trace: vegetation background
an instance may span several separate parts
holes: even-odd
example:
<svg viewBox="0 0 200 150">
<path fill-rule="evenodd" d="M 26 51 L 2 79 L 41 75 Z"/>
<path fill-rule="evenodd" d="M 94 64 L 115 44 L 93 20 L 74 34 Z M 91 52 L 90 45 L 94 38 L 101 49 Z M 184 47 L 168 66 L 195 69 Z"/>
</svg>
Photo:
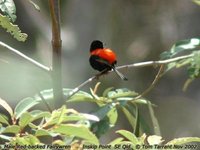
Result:
<svg viewBox="0 0 200 150">
<path fill-rule="evenodd" d="M 194 37 L 199 37 L 200 33 L 200 18 L 200 7 L 191 1 L 185 0 L 125 0 L 100 0 L 75 0 L 71 1 L 61 1 L 61 16 L 63 49 L 63 83 L 64 87 L 73 88 L 96 73 L 89 65 L 88 59 L 89 57 L 89 46 L 92 40 L 99 39 L 105 42 L 107 47 L 114 49 L 118 56 L 118 65 L 120 65 L 151 60 L 158 60 L 160 53 L 171 48 L 172 45 L 177 41 Z M 187 78 L 186 71 L 182 69 L 177 69 L 166 74 L 147 97 L 159 107 L 155 107 L 155 113 L 159 121 L 163 138 L 167 140 L 177 137 L 187 136 L 200 136 L 200 126 L 198 117 L 200 114 L 199 88 L 200 84 L 198 79 L 193 83 L 185 93 L 181 90 L 184 83 Z M 29 35 L 28 40 L 24 43 L 18 42 L 9 34 L 4 29 L 0 28 L 0 40 L 20 50 L 27 55 L 49 66 L 51 62 L 51 28 L 50 19 L 47 1 L 35 1 L 40 7 L 40 12 L 36 11 L 34 7 L 27 1 L 21 0 L 15 1 L 17 12 L 17 23 L 21 30 Z M 5 49 L 1 48 L 0 65 L 0 92 L 1 98 L 7 100 L 9 104 L 15 106 L 17 102 L 24 98 L 36 93 L 38 88 L 41 90 L 51 88 L 51 84 L 49 76 L 31 64 L 14 55 Z M 135 69 L 128 69 L 123 72 L 129 78 L 128 82 L 119 80 L 115 74 L 110 74 L 100 79 L 102 83 L 100 89 L 104 90 L 108 87 L 120 88 L 125 87 L 138 92 L 142 92 L 152 81 L 156 73 L 156 69 L 149 67 Z M 95 106 L 86 104 L 80 106 L 72 105 L 82 112 L 88 112 L 90 107 Z M 129 125 L 122 118 L 119 122 L 121 128 L 129 128 Z M 96 83 L 92 83 L 82 89 L 89 92 L 89 87 L 93 87 Z M 108 132 L 102 140 L 112 137 Z M 142 111 L 144 116 L 148 113 L 145 107 Z M 119 126 L 110 131 L 115 131 Z"/>
</svg>

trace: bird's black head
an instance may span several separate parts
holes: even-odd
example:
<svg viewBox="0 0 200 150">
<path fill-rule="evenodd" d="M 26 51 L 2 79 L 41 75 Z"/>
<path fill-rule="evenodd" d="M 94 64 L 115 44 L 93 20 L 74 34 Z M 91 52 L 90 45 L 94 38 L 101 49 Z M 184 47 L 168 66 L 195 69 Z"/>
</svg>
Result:
<svg viewBox="0 0 200 150">
<path fill-rule="evenodd" d="M 90 52 L 94 51 L 92 50 L 103 48 L 103 43 L 102 42 L 98 40 L 95 40 L 91 43 L 90 48 Z"/>
</svg>

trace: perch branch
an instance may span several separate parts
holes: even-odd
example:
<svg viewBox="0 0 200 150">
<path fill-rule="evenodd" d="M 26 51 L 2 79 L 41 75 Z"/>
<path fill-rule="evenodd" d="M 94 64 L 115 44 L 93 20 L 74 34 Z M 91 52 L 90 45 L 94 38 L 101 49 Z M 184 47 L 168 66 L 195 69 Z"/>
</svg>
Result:
<svg viewBox="0 0 200 150">
<path fill-rule="evenodd" d="M 191 55 L 186 55 L 173 58 L 164 60 L 154 61 L 149 61 L 137 63 L 126 65 L 116 67 L 116 69 L 123 69 L 135 67 L 139 67 L 154 66 L 159 66 L 163 64 L 166 64 L 177 61 L 184 59 L 189 58 L 194 56 L 194 54 L 189 54 Z"/>
<path fill-rule="evenodd" d="M 89 78 L 89 79 L 82 83 L 71 91 L 70 91 L 68 96 L 66 97 L 67 99 L 74 95 L 76 93 L 84 86 L 96 79 L 97 79 L 102 75 L 104 74 L 104 69 L 103 71 Z"/>
<path fill-rule="evenodd" d="M 43 70 L 47 72 L 49 72 L 51 69 L 48 67 L 42 64 L 27 56 L 18 50 L 13 48 L 10 46 L 0 41 L 0 46 L 1 46 L 11 51 L 21 57 L 33 64 Z"/>
<path fill-rule="evenodd" d="M 186 55 L 173 58 L 164 60 L 154 61 L 150 61 L 142 62 L 126 65 L 116 67 L 116 69 L 121 70 L 119 69 L 123 69 L 135 67 L 139 67 L 156 66 L 161 66 L 159 71 L 154 80 L 149 88 L 148 88 L 140 95 L 138 96 L 143 96 L 145 94 L 153 88 L 157 81 L 160 77 L 160 73 L 162 72 L 164 66 L 162 65 L 177 61 L 184 59 L 190 58 L 194 56 L 194 54 L 189 54 L 191 55 Z M 84 86 L 103 75 L 103 74 L 101 71 L 100 73 L 92 77 L 91 77 L 87 80 L 82 83 L 71 91 L 67 97 L 67 99 L 74 95 L 76 93 Z M 113 70 L 112 70 L 107 73 L 109 73 L 113 72 Z"/>
</svg>

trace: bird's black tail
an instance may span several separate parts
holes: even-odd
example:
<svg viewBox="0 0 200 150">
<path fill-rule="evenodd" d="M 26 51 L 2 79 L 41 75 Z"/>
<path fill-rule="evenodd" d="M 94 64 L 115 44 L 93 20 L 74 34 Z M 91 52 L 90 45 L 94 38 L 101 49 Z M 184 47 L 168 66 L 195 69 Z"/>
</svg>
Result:
<svg viewBox="0 0 200 150">
<path fill-rule="evenodd" d="M 127 78 L 120 72 L 114 67 L 112 67 L 116 74 L 123 80 L 127 81 L 129 79 Z"/>
</svg>

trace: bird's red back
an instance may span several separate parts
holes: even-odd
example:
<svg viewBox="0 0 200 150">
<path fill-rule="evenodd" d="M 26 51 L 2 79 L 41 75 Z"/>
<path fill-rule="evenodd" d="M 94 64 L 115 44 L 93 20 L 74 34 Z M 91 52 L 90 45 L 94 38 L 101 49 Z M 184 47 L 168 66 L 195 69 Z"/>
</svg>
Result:
<svg viewBox="0 0 200 150">
<path fill-rule="evenodd" d="M 110 49 L 106 48 L 100 49 L 102 48 L 94 50 L 93 51 L 89 53 L 92 55 L 95 55 L 105 60 L 110 64 L 111 64 L 111 65 L 116 63 L 116 54 Z"/>
</svg>

